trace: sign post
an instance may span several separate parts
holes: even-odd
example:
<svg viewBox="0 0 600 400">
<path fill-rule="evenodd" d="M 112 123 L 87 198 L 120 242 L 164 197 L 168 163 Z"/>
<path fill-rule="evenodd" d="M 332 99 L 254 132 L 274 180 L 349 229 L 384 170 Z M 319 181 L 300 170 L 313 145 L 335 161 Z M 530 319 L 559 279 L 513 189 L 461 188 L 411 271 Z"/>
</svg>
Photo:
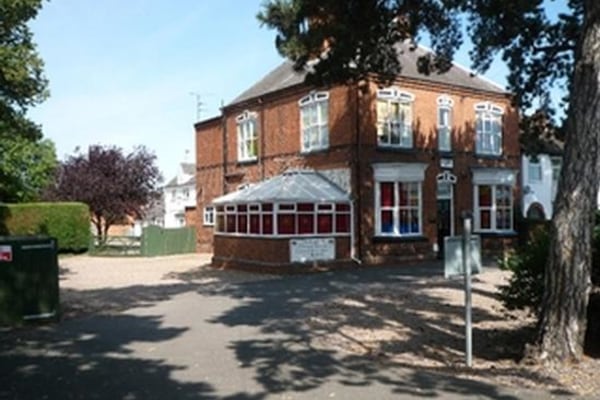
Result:
<svg viewBox="0 0 600 400">
<path fill-rule="evenodd" d="M 460 236 L 446 237 L 444 240 L 444 275 L 447 279 L 463 275 L 465 290 L 465 335 L 466 349 L 465 360 L 468 367 L 472 367 L 472 294 L 471 279 L 473 275 L 481 272 L 482 268 L 481 245 L 481 238 L 477 235 L 472 235 L 472 215 L 470 211 L 465 211 L 461 214 L 463 221 L 463 234 Z"/>
<path fill-rule="evenodd" d="M 468 368 L 472 367 L 472 323 L 471 319 L 472 311 L 471 280 L 470 243 L 471 241 L 472 217 L 470 212 L 463 212 L 463 219 L 464 223 L 463 227 L 462 254 L 464 269 L 465 293 L 465 327 L 466 349 L 466 364 Z"/>
</svg>

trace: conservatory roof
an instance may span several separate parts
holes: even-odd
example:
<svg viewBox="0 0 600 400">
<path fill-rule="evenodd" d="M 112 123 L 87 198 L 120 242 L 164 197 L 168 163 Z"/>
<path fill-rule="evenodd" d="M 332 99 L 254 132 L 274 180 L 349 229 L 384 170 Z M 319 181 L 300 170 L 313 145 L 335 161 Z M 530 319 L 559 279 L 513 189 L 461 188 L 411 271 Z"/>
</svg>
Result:
<svg viewBox="0 0 600 400">
<path fill-rule="evenodd" d="M 349 194 L 344 191 L 338 186 L 318 172 L 311 170 L 293 170 L 274 177 L 263 182 L 258 183 L 241 190 L 227 194 L 213 200 L 214 205 L 249 203 L 257 203 L 274 202 L 278 203 L 287 202 L 350 202 Z"/>
</svg>

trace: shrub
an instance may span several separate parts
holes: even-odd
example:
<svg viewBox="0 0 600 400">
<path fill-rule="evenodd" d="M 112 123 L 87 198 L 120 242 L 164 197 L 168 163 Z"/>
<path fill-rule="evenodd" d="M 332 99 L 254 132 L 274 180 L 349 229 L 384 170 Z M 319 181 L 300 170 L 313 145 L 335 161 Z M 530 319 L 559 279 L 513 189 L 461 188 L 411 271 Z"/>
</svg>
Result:
<svg viewBox="0 0 600 400">
<path fill-rule="evenodd" d="M 549 255 L 549 224 L 537 224 L 527 235 L 526 243 L 505 260 L 499 262 L 500 268 L 513 272 L 508 284 L 500 287 L 500 297 L 505 306 L 510 309 L 527 308 L 537 311 L 541 303 L 543 292 L 545 266 Z M 600 286 L 600 211 L 596 216 L 596 223 L 593 234 L 592 253 L 592 268 L 591 276 L 593 285 Z"/>
<path fill-rule="evenodd" d="M 4 235 L 17 236 L 45 235 L 54 237 L 58 240 L 59 252 L 82 252 L 88 249 L 90 242 L 90 216 L 88 206 L 82 203 L 66 202 L 58 203 L 38 203 L 8 204 L 0 205 L 0 233 Z"/>
<path fill-rule="evenodd" d="M 529 308 L 533 310 L 537 310 L 542 300 L 544 280 L 544 272 L 549 250 L 549 235 L 546 226 L 540 226 L 529 234 L 528 243 L 524 246 L 522 246 L 513 254 L 506 259 L 499 262 L 500 268 L 513 272 L 508 284 L 500 287 L 500 297 L 506 307 L 510 309 L 516 309 Z"/>
</svg>

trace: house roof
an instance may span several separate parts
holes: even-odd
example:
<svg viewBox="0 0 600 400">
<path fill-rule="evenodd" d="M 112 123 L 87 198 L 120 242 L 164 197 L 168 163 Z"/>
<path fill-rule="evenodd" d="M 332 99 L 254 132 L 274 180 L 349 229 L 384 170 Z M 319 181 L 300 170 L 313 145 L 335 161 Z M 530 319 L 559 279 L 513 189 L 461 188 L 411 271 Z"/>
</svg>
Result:
<svg viewBox="0 0 600 400">
<path fill-rule="evenodd" d="M 183 172 L 188 175 L 195 175 L 195 171 L 196 167 L 194 163 L 186 163 L 184 162 L 180 164 Z"/>
<path fill-rule="evenodd" d="M 178 182 L 177 177 L 172 178 L 171 180 L 167 182 L 164 187 L 166 188 L 173 187 L 189 185 L 194 183 L 195 181 L 195 177 L 193 176 L 183 182 L 179 183 Z"/>
<path fill-rule="evenodd" d="M 213 200 L 213 204 L 218 205 L 227 204 L 277 202 L 345 202 L 350 201 L 349 195 L 338 186 L 318 172 L 311 170 L 293 170 L 274 177 L 270 179 L 237 191 L 222 196 Z"/>
<path fill-rule="evenodd" d="M 453 67 L 446 72 L 441 74 L 437 73 L 425 74 L 418 72 L 417 65 L 418 58 L 431 53 L 431 51 L 421 46 L 414 48 L 404 41 L 396 46 L 402 69 L 399 77 L 414 79 L 476 90 L 504 94 L 508 93 L 501 86 L 485 78 L 454 62 Z M 238 103 L 276 91 L 303 83 L 307 72 L 294 70 L 292 62 L 286 60 L 256 83 L 233 100 L 229 105 Z"/>
<path fill-rule="evenodd" d="M 180 165 L 182 173 L 185 175 L 190 175 L 189 178 L 182 182 L 178 182 L 178 176 L 174 177 L 165 184 L 165 187 L 169 187 L 182 186 L 186 185 L 193 184 L 195 180 L 196 165 L 194 163 L 190 163 L 182 162 Z"/>
</svg>

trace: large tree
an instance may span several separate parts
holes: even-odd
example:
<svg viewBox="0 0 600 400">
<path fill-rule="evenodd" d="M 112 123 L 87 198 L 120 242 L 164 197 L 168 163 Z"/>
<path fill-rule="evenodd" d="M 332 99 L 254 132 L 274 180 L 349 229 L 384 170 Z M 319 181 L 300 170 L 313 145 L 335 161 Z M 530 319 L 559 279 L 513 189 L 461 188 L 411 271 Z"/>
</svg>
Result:
<svg viewBox="0 0 600 400">
<path fill-rule="evenodd" d="M 32 139 L 41 139 L 41 128 L 27 118 L 26 113 L 30 107 L 40 103 L 48 96 L 47 81 L 43 74 L 43 63 L 36 50 L 32 35 L 27 23 L 35 17 L 41 8 L 42 0 L 0 0 L 0 134 L 4 136 L 17 135 Z"/>
<path fill-rule="evenodd" d="M 109 227 L 123 220 L 127 217 L 142 218 L 145 206 L 159 195 L 158 186 L 162 178 L 156 163 L 156 156 L 143 147 L 138 147 L 132 152 L 126 155 L 119 147 L 94 145 L 89 147 L 86 153 L 78 152 L 61 163 L 58 174 L 56 185 L 50 190 L 48 197 L 55 200 L 78 201 L 88 204 L 92 215 L 92 222 L 96 228 L 98 237 L 101 241 L 105 240 Z"/>
<path fill-rule="evenodd" d="M 39 200 L 44 191 L 53 181 L 58 163 L 55 152 L 54 144 L 50 139 L 32 140 L 19 136 L 2 136 L 0 140 L 0 202 L 26 202 Z"/>
<path fill-rule="evenodd" d="M 564 163 L 557 196 L 553 221 L 551 253 L 546 268 L 545 290 L 539 321 L 538 353 L 540 358 L 563 361 L 580 359 L 582 355 L 586 323 L 586 313 L 590 287 L 592 229 L 600 176 L 600 113 L 598 88 L 600 76 L 600 2 L 596 0 L 570 0 L 558 4 L 563 12 L 557 15 L 551 11 L 559 2 L 531 0 L 271 0 L 264 3 L 258 17 L 262 23 L 277 31 L 276 46 L 282 55 L 294 61 L 296 68 L 303 69 L 310 61 L 308 80 L 317 83 L 355 82 L 375 74 L 381 81 L 388 81 L 401 71 L 393 44 L 404 39 L 416 41 L 427 36 L 435 55 L 421 58 L 417 64 L 423 73 L 435 73 L 449 69 L 454 53 L 462 43 L 464 31 L 469 35 L 473 44 L 471 54 L 474 70 L 484 73 L 496 55 L 500 55 L 509 67 L 508 83 L 523 114 L 548 103 L 549 93 L 553 88 L 563 88 L 567 94 L 564 105 L 567 110 Z"/>
</svg>

